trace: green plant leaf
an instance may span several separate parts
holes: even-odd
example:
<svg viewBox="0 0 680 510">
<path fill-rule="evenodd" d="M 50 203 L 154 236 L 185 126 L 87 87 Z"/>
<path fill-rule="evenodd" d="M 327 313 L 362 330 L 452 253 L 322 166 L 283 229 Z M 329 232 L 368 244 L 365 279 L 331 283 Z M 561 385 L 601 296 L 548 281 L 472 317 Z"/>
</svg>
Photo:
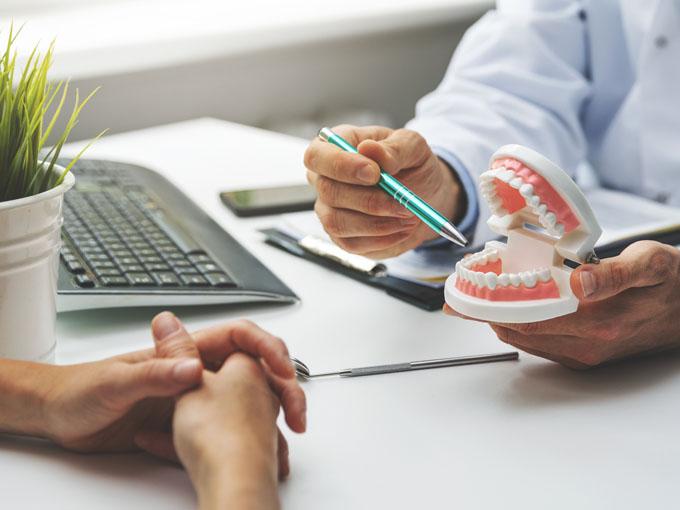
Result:
<svg viewBox="0 0 680 510">
<path fill-rule="evenodd" d="M 14 49 L 17 38 L 22 30 L 23 26 L 16 31 L 12 22 L 0 59 L 0 201 L 21 198 L 43 192 L 62 183 L 66 175 L 82 155 L 105 131 L 96 136 L 70 161 L 59 175 L 55 174 L 54 167 L 64 145 L 77 123 L 82 110 L 99 89 L 96 89 L 81 101 L 79 91 L 75 92 L 73 109 L 65 121 L 60 133 L 55 133 L 69 95 L 68 82 L 51 83 L 48 74 L 53 61 L 55 41 L 51 42 L 43 55 L 36 45 L 26 59 L 23 69 L 19 70 L 17 64 L 17 53 Z M 57 139 L 53 146 L 47 149 L 45 145 L 54 135 Z M 41 158 L 45 148 L 47 153 Z"/>
</svg>

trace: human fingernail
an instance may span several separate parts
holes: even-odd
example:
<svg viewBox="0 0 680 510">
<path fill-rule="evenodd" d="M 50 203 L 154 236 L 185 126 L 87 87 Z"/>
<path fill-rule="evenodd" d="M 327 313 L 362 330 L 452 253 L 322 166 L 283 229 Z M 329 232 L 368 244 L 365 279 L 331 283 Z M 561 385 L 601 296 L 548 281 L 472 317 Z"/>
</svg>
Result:
<svg viewBox="0 0 680 510">
<path fill-rule="evenodd" d="M 595 292 L 596 288 L 596 284 L 595 279 L 593 275 L 590 271 L 582 271 L 580 274 L 580 280 L 584 296 L 585 297 L 591 296 Z"/>
<path fill-rule="evenodd" d="M 366 183 L 373 184 L 376 182 L 376 175 L 375 171 L 372 167 L 368 166 L 364 166 L 357 171 L 357 176 L 359 180 Z"/>
<path fill-rule="evenodd" d="M 162 340 L 175 333 L 180 329 L 181 325 L 178 319 L 170 312 L 163 312 L 154 319 L 154 332 L 157 339 Z"/>
<path fill-rule="evenodd" d="M 176 381 L 182 383 L 191 382 L 195 380 L 196 373 L 199 369 L 200 365 L 200 361 L 196 359 L 186 359 L 176 364 L 173 369 L 173 376 Z"/>
</svg>

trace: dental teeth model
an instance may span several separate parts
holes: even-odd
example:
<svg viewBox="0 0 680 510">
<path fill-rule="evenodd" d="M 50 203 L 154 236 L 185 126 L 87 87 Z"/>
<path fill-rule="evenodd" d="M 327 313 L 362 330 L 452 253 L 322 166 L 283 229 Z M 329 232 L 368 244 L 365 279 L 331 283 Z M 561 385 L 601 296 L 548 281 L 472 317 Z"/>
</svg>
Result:
<svg viewBox="0 0 680 510">
<path fill-rule="evenodd" d="M 487 223 L 494 232 L 507 237 L 507 244 L 497 241 L 489 241 L 483 250 L 465 258 L 457 263 L 455 271 L 448 279 L 445 286 L 445 296 L 447 304 L 460 313 L 473 318 L 495 322 L 518 323 L 540 321 L 574 312 L 579 303 L 571 290 L 569 279 L 572 269 L 564 265 L 565 258 L 582 264 L 588 260 L 601 233 L 601 229 L 586 198 L 568 175 L 553 163 L 533 150 L 517 145 L 507 145 L 498 150 L 491 158 L 491 169 L 480 175 L 479 184 L 481 196 L 489 203 L 492 214 Z"/>
</svg>

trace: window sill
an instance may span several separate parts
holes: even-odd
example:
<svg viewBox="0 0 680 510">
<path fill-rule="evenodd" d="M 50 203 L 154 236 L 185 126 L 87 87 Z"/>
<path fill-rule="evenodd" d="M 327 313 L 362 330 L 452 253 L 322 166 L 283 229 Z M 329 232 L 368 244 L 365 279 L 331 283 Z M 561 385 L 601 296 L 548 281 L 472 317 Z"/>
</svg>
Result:
<svg viewBox="0 0 680 510">
<path fill-rule="evenodd" d="M 377 0 L 369 3 L 364 0 L 349 0 L 320 4 L 309 0 L 289 0 L 285 2 L 262 0 L 251 0 L 244 4 L 219 0 L 195 0 L 190 4 L 181 0 L 161 0 L 131 1 L 119 0 L 114 2 L 75 5 L 66 3 L 61 9 L 15 16 L 15 24 L 25 24 L 19 43 L 20 54 L 25 56 L 36 41 L 46 42 L 56 37 L 57 45 L 52 76 L 57 79 L 69 77 L 74 79 L 124 73 L 169 66 L 297 44 L 314 44 L 314 42 L 381 32 L 414 28 L 478 16 L 493 5 L 493 0 Z M 3 23 L 3 34 L 7 24 Z"/>
</svg>

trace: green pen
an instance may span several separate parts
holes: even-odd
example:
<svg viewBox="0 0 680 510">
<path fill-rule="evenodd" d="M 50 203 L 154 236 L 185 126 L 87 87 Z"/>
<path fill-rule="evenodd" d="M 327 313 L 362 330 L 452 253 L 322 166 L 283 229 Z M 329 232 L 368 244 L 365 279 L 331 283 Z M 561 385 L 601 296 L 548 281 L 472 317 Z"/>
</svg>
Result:
<svg viewBox="0 0 680 510">
<path fill-rule="evenodd" d="M 454 243 L 464 247 L 468 245 L 468 241 L 448 219 L 411 191 L 399 181 L 388 173 L 381 169 L 380 174 L 380 179 L 377 185 L 392 197 L 401 205 L 411 212 L 436 233 Z M 347 152 L 358 153 L 357 149 L 340 136 L 327 127 L 323 127 L 318 134 L 321 139 L 334 145 Z"/>
</svg>

